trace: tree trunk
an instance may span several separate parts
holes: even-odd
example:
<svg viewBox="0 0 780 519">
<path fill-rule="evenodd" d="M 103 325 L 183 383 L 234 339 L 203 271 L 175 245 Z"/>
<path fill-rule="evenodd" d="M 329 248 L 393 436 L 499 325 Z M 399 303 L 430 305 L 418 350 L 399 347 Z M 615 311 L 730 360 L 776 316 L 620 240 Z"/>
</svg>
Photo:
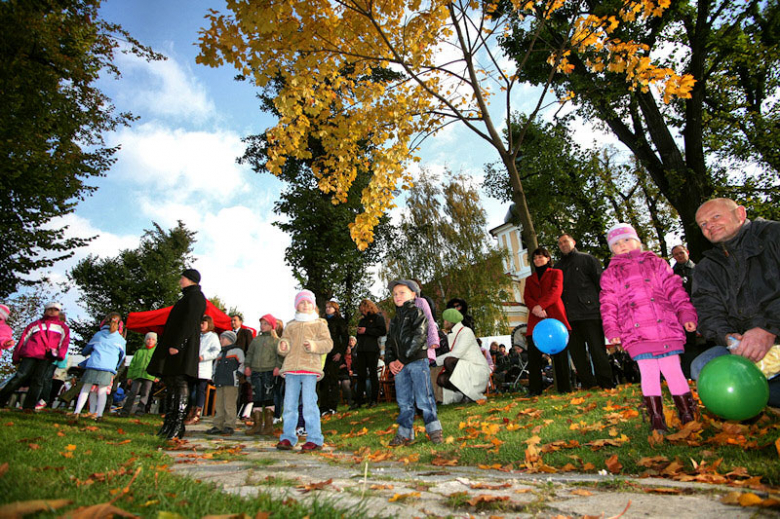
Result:
<svg viewBox="0 0 780 519">
<path fill-rule="evenodd" d="M 501 157 L 509 175 L 512 188 L 512 196 L 520 219 L 523 244 L 529 253 L 538 247 L 537 235 L 535 230 L 525 194 L 514 157 L 510 154 L 502 152 Z"/>
</svg>

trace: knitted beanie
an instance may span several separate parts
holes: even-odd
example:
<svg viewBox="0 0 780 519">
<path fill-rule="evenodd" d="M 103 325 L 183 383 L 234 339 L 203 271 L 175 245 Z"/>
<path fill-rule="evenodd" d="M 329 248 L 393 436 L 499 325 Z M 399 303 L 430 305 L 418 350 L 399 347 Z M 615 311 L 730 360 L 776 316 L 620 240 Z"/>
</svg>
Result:
<svg viewBox="0 0 780 519">
<path fill-rule="evenodd" d="M 158 339 L 158 337 L 157 333 L 153 332 L 149 332 L 145 334 L 144 341 L 148 340 L 146 339 L 153 338 L 156 342 Z"/>
<path fill-rule="evenodd" d="M 260 318 L 260 321 L 265 321 L 270 325 L 272 329 L 276 329 L 276 319 L 270 314 L 266 314 Z"/>
<path fill-rule="evenodd" d="M 299 304 L 303 301 L 309 301 L 312 305 L 316 306 L 316 299 L 314 294 L 312 291 L 304 289 L 297 294 L 295 298 L 295 302 L 294 306 L 296 310 Z"/>
<path fill-rule="evenodd" d="M 62 311 L 62 306 L 60 303 L 56 302 L 50 302 L 45 305 L 45 310 L 47 310 L 51 308 L 54 308 L 60 311 Z"/>
<path fill-rule="evenodd" d="M 631 225 L 624 223 L 618 223 L 609 230 L 607 234 L 607 240 L 610 248 L 618 241 L 625 238 L 632 238 L 640 242 L 641 242 L 635 230 Z"/>
<path fill-rule="evenodd" d="M 220 338 L 224 338 L 228 339 L 231 344 L 235 343 L 237 339 L 237 336 L 235 332 L 231 331 L 226 331 L 221 334 L 220 333 Z"/>
<path fill-rule="evenodd" d="M 391 281 L 388 285 L 388 289 L 391 293 L 395 286 L 400 285 L 406 286 L 408 288 L 416 295 L 420 295 L 420 288 L 417 283 L 411 280 L 403 279 L 398 279 Z"/>
<path fill-rule="evenodd" d="M 200 274 L 197 270 L 193 269 L 187 269 L 183 271 L 181 275 L 197 284 L 199 284 L 201 279 L 201 275 Z"/>
<path fill-rule="evenodd" d="M 442 314 L 442 318 L 447 321 L 454 324 L 460 323 L 463 319 L 463 315 L 457 310 L 453 308 L 450 308 L 445 310 Z"/>
</svg>

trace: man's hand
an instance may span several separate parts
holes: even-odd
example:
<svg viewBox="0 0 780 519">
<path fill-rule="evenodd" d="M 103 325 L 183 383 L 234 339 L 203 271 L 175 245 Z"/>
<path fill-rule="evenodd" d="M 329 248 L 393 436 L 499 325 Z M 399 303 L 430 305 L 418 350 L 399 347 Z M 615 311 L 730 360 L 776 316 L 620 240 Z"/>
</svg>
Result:
<svg viewBox="0 0 780 519">
<path fill-rule="evenodd" d="M 684 325 L 685 330 L 690 333 L 696 331 L 697 325 L 693 322 L 685 322 Z"/>
<path fill-rule="evenodd" d="M 341 359 L 341 354 L 339 353 L 337 353 L 333 355 L 332 360 L 335 362 L 339 362 Z"/>
<path fill-rule="evenodd" d="M 179 350 L 175 348 L 169 348 L 169 354 L 173 356 L 173 355 L 177 355 L 179 352 Z"/>
<path fill-rule="evenodd" d="M 733 353 L 744 357 L 754 362 L 762 360 L 774 343 L 777 336 L 760 328 L 756 327 L 749 330 L 740 336 L 739 334 L 730 334 L 741 341 L 738 347 Z"/>
<path fill-rule="evenodd" d="M 357 327 L 357 333 L 360 334 L 364 334 L 366 331 L 366 327 Z"/>
<path fill-rule="evenodd" d="M 395 360 L 389 364 L 389 367 L 393 375 L 397 375 L 403 368 L 404 366 L 405 365 L 398 360 Z"/>
</svg>

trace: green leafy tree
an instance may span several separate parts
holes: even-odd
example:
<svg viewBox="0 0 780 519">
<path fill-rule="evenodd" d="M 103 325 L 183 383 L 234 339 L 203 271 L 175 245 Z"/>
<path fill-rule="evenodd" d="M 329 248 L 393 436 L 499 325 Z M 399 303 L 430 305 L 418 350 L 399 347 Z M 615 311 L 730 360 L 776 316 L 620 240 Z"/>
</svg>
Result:
<svg viewBox="0 0 780 519">
<path fill-rule="evenodd" d="M 486 233 L 487 217 L 480 201 L 478 192 L 470 178 L 463 174 L 446 173 L 446 179 L 440 179 L 424 169 L 409 192 L 400 223 L 394 231 L 393 245 L 389 250 L 379 276 L 386 282 L 397 278 L 416 279 L 422 282 L 424 293 L 434 299 L 440 312 L 449 299 L 456 297 L 466 299 L 480 335 L 508 333 L 506 319 L 501 304 L 510 297 L 510 279 L 505 276 L 503 264 L 504 253 Z M 388 315 L 393 315 L 392 300 L 385 305 Z"/>
<path fill-rule="evenodd" d="M 769 166 L 778 147 L 776 127 L 777 117 L 777 23 L 777 1 L 702 0 L 673 2 L 659 17 L 638 22 L 616 25 L 609 34 L 611 39 L 636 42 L 659 57 L 660 65 L 685 72 L 695 81 L 689 95 L 661 104 L 654 93 L 646 88 L 631 90 L 622 78 L 631 63 L 605 63 L 598 49 L 570 55 L 571 72 L 553 77 L 553 85 L 561 97 L 575 95 L 579 113 L 585 120 L 599 120 L 633 153 L 660 193 L 678 213 L 692 255 L 695 259 L 710 246 L 696 226 L 695 211 L 701 203 L 717 194 L 754 198 L 753 203 L 777 201 L 774 178 L 746 182 L 738 176 L 728 178 L 728 164 L 707 160 L 712 150 L 734 159 L 759 160 Z M 525 25 L 517 20 L 502 44 L 506 52 L 524 65 L 518 78 L 538 85 L 545 85 L 549 79 L 546 57 L 528 53 L 538 39 L 556 44 L 569 38 L 567 18 L 561 14 L 552 16 L 542 27 L 537 20 Z M 585 11 L 600 19 L 615 17 L 624 7 L 622 0 L 609 0 L 581 6 Z"/>
<path fill-rule="evenodd" d="M 611 255 L 606 239 L 606 231 L 614 222 L 627 222 L 633 224 L 646 245 L 667 257 L 668 249 L 665 239 L 666 234 L 676 229 L 678 222 L 676 214 L 659 192 L 639 163 L 635 161 L 625 165 L 615 161 L 615 150 L 584 150 L 574 142 L 565 120 L 559 120 L 554 123 L 534 122 L 529 126 L 521 152 L 518 156 L 517 166 L 522 182 L 529 187 L 528 202 L 542 244 L 554 254 L 557 238 L 564 233 L 571 234 L 578 241 L 578 247 L 604 260 Z M 511 187 L 499 164 L 486 165 L 485 191 L 491 196 L 505 202 L 511 201 Z M 521 120 L 512 124 L 513 131 L 519 131 L 527 125 L 522 116 L 517 117 Z"/>
<path fill-rule="evenodd" d="M 100 258 L 91 255 L 79 262 L 68 274 L 69 281 L 80 290 L 79 302 L 89 317 L 73 322 L 71 327 L 82 339 L 88 339 L 96 330 L 97 325 L 109 311 L 117 311 L 125 318 L 129 312 L 154 310 L 173 305 L 180 296 L 179 280 L 182 272 L 192 260 L 191 256 L 195 233 L 187 229 L 181 221 L 177 226 L 167 231 L 156 224 L 145 232 L 137 248 L 122 250 L 116 257 Z M 134 337 L 133 345 L 127 344 L 129 352 L 141 345 Z"/>
<path fill-rule="evenodd" d="M 49 223 L 53 218 L 73 212 L 76 204 L 95 189 L 88 180 L 104 175 L 114 161 L 115 148 L 105 147 L 102 135 L 134 120 L 130 113 L 116 113 L 109 100 L 94 84 L 101 75 L 119 76 L 119 71 L 113 62 L 116 52 L 131 52 L 149 59 L 161 59 L 159 55 L 141 45 L 118 25 L 106 22 L 99 17 L 100 0 L 9 0 L 0 2 L 0 89 L 3 97 L 0 106 L 0 156 L 4 157 L 0 165 L 0 225 L 3 235 L 0 245 L 0 297 L 7 297 L 21 286 L 35 283 L 26 275 L 72 255 L 74 248 L 84 246 L 90 239 L 85 237 L 65 237 L 65 227 Z"/>
</svg>

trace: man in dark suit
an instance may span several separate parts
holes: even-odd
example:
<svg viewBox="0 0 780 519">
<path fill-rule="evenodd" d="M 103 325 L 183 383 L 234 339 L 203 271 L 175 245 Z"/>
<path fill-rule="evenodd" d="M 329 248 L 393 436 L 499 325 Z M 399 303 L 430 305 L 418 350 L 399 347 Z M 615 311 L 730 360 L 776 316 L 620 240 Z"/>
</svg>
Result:
<svg viewBox="0 0 780 519">
<path fill-rule="evenodd" d="M 253 336 L 251 330 L 242 327 L 243 325 L 243 316 L 239 313 L 231 315 L 231 322 L 232 330 L 237 336 L 236 346 L 237 346 L 243 350 L 245 354 L 249 344 L 253 341 Z"/>
</svg>

